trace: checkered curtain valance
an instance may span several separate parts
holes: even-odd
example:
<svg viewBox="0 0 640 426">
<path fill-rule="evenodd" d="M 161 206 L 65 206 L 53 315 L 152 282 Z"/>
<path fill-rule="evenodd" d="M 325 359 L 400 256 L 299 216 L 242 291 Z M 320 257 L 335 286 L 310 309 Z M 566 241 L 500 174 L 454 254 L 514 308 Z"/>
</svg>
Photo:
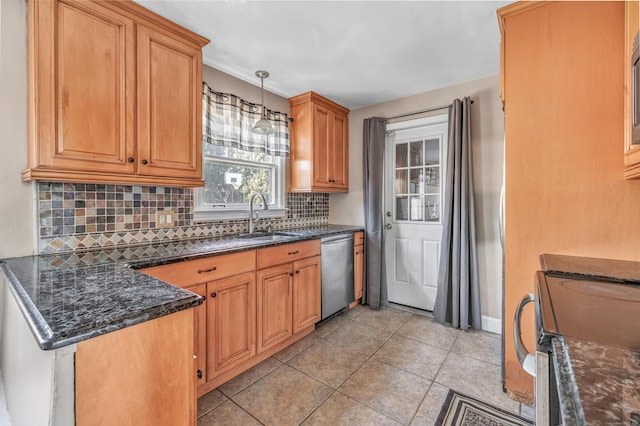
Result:
<svg viewBox="0 0 640 426">
<path fill-rule="evenodd" d="M 261 117 L 264 106 L 248 102 L 232 94 L 217 92 L 210 88 L 207 84 L 203 82 L 203 141 L 214 145 L 232 147 L 252 152 L 260 152 L 275 156 L 289 157 L 290 148 L 289 137 L 289 123 L 287 114 L 265 109 L 267 118 L 275 130 L 275 134 L 267 135 L 260 135 L 252 133 L 252 128 Z"/>
</svg>

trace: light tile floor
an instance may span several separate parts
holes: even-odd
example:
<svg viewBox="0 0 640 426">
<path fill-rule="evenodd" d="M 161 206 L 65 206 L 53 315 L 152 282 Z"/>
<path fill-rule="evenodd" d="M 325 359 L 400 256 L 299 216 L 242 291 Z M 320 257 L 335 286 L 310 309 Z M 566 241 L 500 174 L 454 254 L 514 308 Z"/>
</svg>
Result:
<svg viewBox="0 0 640 426">
<path fill-rule="evenodd" d="M 204 396 L 198 400 L 198 426 L 223 425 L 430 425 L 434 424 L 449 389 L 453 389 L 532 419 L 533 409 L 508 398 L 502 391 L 500 375 L 500 336 L 484 332 L 456 330 L 436 323 L 432 318 L 391 308 L 376 311 L 360 305 L 320 325 L 313 333 Z"/>
</svg>

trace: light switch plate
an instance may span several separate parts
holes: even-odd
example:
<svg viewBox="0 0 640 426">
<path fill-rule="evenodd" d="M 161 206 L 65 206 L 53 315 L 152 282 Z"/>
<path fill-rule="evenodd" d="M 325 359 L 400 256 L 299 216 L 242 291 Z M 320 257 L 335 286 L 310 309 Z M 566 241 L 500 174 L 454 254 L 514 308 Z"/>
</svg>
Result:
<svg viewBox="0 0 640 426">
<path fill-rule="evenodd" d="M 175 218 L 175 213 L 171 210 L 160 210 L 156 212 L 156 227 L 161 228 L 171 227 L 174 226 Z"/>
</svg>

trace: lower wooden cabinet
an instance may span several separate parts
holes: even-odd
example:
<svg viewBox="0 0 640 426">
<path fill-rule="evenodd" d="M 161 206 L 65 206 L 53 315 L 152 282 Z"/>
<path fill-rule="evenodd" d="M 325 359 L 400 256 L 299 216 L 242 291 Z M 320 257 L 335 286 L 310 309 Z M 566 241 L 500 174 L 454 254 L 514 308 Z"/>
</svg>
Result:
<svg viewBox="0 0 640 426">
<path fill-rule="evenodd" d="M 258 316 L 259 320 L 258 335 L 258 352 L 260 353 L 285 340 L 293 334 L 292 321 L 292 268 L 290 263 L 262 270 L 257 271 L 258 291 Z"/>
<path fill-rule="evenodd" d="M 297 333 L 302 330 L 320 321 L 321 317 L 321 256 L 317 256 L 294 262 L 293 263 L 293 333 Z"/>
<path fill-rule="evenodd" d="M 255 334 L 256 322 L 256 306 L 255 273 L 251 272 L 211 282 L 207 284 L 208 299 L 207 304 L 207 321 L 208 365 L 207 378 L 211 379 L 252 357 L 256 354 Z"/>
<path fill-rule="evenodd" d="M 142 272 L 191 291 L 205 297 L 205 302 L 194 310 L 194 338 L 195 370 L 198 397 L 208 392 L 310 333 L 321 318 L 321 271 L 320 240 L 313 240 L 230 254 L 217 256 L 148 268 Z"/>
</svg>

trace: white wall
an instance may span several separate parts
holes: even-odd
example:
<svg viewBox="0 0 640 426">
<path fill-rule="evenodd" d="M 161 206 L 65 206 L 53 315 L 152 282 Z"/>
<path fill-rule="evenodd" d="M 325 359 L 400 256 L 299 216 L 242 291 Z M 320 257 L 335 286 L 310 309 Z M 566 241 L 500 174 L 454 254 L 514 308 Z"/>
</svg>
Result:
<svg viewBox="0 0 640 426">
<path fill-rule="evenodd" d="M 26 2 L 22 0 L 1 0 L 0 5 L 2 11 L 0 15 L 0 111 L 0 184 L 0 259 L 10 257 L 32 254 L 34 249 L 34 221 L 32 184 L 21 182 L 21 173 L 27 165 L 27 92 L 26 19 Z"/>
<path fill-rule="evenodd" d="M 32 254 L 34 250 L 34 219 L 32 183 L 21 183 L 20 176 L 27 164 L 27 60 L 26 29 L 26 2 L 22 0 L 0 0 L 0 105 L 0 212 L 0 259 Z M 52 370 L 54 353 L 40 351 L 6 284 L 4 275 L 0 274 L 1 313 L 0 362 L 5 390 L 5 394 L 13 425 L 48 424 L 50 403 L 52 392 Z"/>
<path fill-rule="evenodd" d="M 470 96 L 473 101 L 471 123 L 477 221 L 477 231 L 482 315 L 494 318 L 502 318 L 502 253 L 499 238 L 498 214 L 503 172 L 504 120 L 499 94 L 499 76 L 493 76 L 408 97 L 352 111 L 349 115 L 350 173 L 350 189 L 348 194 L 331 194 L 329 222 L 335 224 L 345 224 L 364 225 L 363 192 L 363 158 L 362 154 L 363 120 L 370 117 L 390 117 L 450 104 L 454 98 Z M 433 114 L 447 112 L 443 110 Z"/>
</svg>

